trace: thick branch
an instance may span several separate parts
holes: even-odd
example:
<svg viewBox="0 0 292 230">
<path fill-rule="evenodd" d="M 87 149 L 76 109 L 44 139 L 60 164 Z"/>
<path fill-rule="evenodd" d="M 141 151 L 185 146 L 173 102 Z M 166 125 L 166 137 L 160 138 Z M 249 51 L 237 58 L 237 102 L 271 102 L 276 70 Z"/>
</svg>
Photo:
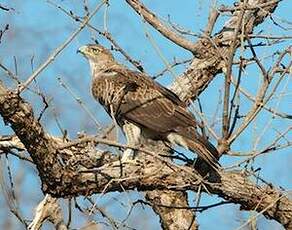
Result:
<svg viewBox="0 0 292 230">
<path fill-rule="evenodd" d="M 27 229 L 32 230 L 37 230 L 41 229 L 42 224 L 44 223 L 47 218 L 52 224 L 54 224 L 56 230 L 67 230 L 67 226 L 65 225 L 63 216 L 62 211 L 57 199 L 52 197 L 51 196 L 47 194 L 44 199 L 40 202 L 36 209 L 35 217 L 34 218 L 32 222 Z"/>
<path fill-rule="evenodd" d="M 198 229 L 193 211 L 191 209 L 187 209 L 169 208 L 170 207 L 189 207 L 188 202 L 187 192 L 182 192 L 168 190 L 156 190 L 146 193 L 146 199 L 150 202 L 153 209 L 160 217 L 161 225 L 163 229 L 189 229 L 193 230 Z"/>
<path fill-rule="evenodd" d="M 0 112 L 4 120 L 5 124 L 9 124 L 26 148 L 33 160 L 36 165 L 41 178 L 44 182 L 43 185 L 50 186 L 50 176 L 53 176 L 54 180 L 60 177 L 57 170 L 60 166 L 56 156 L 56 150 L 53 143 L 44 132 L 43 128 L 40 123 L 35 120 L 31 106 L 20 98 L 19 96 L 11 92 L 6 90 L 3 85 L 0 84 Z M 46 190 L 45 188 L 42 189 Z"/>
</svg>

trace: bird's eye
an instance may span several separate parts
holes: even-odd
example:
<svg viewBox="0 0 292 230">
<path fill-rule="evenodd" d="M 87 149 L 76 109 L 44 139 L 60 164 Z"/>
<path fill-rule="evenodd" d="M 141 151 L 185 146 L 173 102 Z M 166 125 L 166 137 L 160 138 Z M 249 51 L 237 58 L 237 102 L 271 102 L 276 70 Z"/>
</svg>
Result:
<svg viewBox="0 0 292 230">
<path fill-rule="evenodd" d="M 93 49 L 94 54 L 95 53 L 99 53 L 101 51 L 98 49 Z"/>
</svg>

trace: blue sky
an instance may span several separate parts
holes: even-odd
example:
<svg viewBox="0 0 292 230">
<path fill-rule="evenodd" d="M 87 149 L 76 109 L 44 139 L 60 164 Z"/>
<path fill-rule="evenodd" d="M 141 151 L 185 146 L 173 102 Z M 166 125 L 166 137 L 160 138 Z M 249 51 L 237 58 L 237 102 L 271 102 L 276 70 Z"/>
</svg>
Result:
<svg viewBox="0 0 292 230">
<path fill-rule="evenodd" d="M 89 67 L 85 59 L 76 54 L 77 47 L 92 42 L 93 38 L 106 46 L 111 47 L 108 42 L 89 29 L 84 29 L 74 40 L 38 78 L 33 85 L 44 93 L 50 100 L 50 107 L 43 117 L 43 123 L 47 131 L 53 135 L 61 135 L 55 120 L 56 116 L 64 129 L 68 130 L 69 136 L 74 138 L 81 129 L 91 134 L 97 132 L 94 123 L 68 92 L 58 82 L 59 77 L 86 105 L 92 113 L 97 115 L 99 121 L 105 124 L 109 124 L 110 120 L 103 110 L 92 98 L 89 90 L 90 84 Z M 12 0 L 1 3 L 16 9 L 9 12 L 0 11 L 0 30 L 5 24 L 10 23 L 10 29 L 3 37 L 0 46 L 0 61 L 14 71 L 14 55 L 16 59 L 18 74 L 21 80 L 25 80 L 32 72 L 31 61 L 33 59 L 33 70 L 45 60 L 49 54 L 57 47 L 77 28 L 78 24 L 46 1 L 25 0 Z M 163 62 L 145 35 L 146 30 L 153 36 L 155 43 L 169 62 L 172 62 L 174 57 L 178 60 L 192 57 L 188 52 L 170 42 L 141 20 L 123 0 L 110 1 L 110 6 L 108 10 L 107 27 L 117 42 L 134 58 L 141 61 L 146 71 L 151 75 L 157 73 L 165 67 Z M 169 15 L 172 22 L 196 33 L 201 33 L 207 22 L 208 12 L 211 1 L 195 1 L 191 0 L 177 1 L 173 0 L 165 1 L 149 1 L 142 1 L 163 19 L 167 21 Z M 280 186 L 286 189 L 291 189 L 292 185 L 291 164 L 291 148 L 259 157 L 253 166 L 262 168 L 261 176 L 276 186 Z M 249 213 L 239 211 L 238 206 L 226 205 L 199 214 L 199 223 L 202 229 L 234 229 L 240 225 L 242 220 L 248 218 Z M 23 179 L 22 187 L 25 195 L 20 200 L 25 216 L 30 217 L 34 207 L 42 197 L 36 172 L 30 165 L 20 162 L 14 158 L 10 158 L 16 176 L 20 172 Z M 287 31 L 274 25 L 270 19 L 256 29 L 256 33 L 264 29 L 263 34 L 284 35 L 291 35 L 291 4 L 288 0 L 281 2 L 274 15 L 274 20 L 290 29 Z M 232 147 L 238 151 L 250 151 L 255 140 L 262 132 L 271 118 L 271 114 L 263 113 L 251 127 L 244 132 Z M 221 74 L 212 82 L 207 90 L 200 96 L 207 117 L 210 121 L 214 115 L 224 81 Z M 283 131 L 286 127 L 291 126 L 291 122 L 274 118 L 271 123 L 269 130 L 264 133 L 265 137 L 261 139 L 259 146 L 263 146 L 268 143 L 277 135 L 277 131 Z M 250 93 L 255 93 L 258 86 L 259 70 L 254 67 L 247 67 L 242 84 Z M 117 218 L 125 215 L 114 201 L 113 197 L 118 196 L 121 200 L 126 200 L 127 196 L 114 193 L 101 199 L 100 205 L 105 205 L 108 212 Z M 134 224 L 137 218 L 148 220 L 152 229 L 159 229 L 158 221 L 153 212 L 138 207 L 136 215 L 128 222 Z M 79 15 L 84 13 L 81 6 L 82 1 L 54 1 Z M 272 47 L 256 48 L 258 56 L 267 56 L 276 50 L 288 46 L 288 41 Z M 40 98 L 28 92 L 23 95 L 33 104 L 36 115 L 40 112 L 43 105 Z M 291 113 L 291 94 L 283 96 L 278 107 L 280 111 Z M 103 30 L 105 8 L 102 8 L 92 20 L 91 24 Z M 260 218 L 259 225 L 262 229 L 282 229 L 277 223 Z M 168 73 L 158 80 L 167 87 L 173 80 L 172 75 Z M 279 87 L 289 93 L 292 89 L 288 77 Z M 0 135 L 11 133 L 10 128 L 4 125 L 0 118 Z M 250 103 L 242 95 L 241 100 L 243 113 L 250 108 Z M 221 160 L 223 165 L 229 165 L 241 159 L 225 157 Z M 215 196 L 211 197 L 204 195 L 202 205 L 211 203 L 218 200 Z M 214 32 L 217 32 L 228 17 L 222 16 L 216 25 Z M 13 85 L 0 70 L 0 79 L 13 88 Z M 132 68 L 121 55 L 114 53 L 118 60 Z M 98 1 L 89 0 L 89 10 L 94 8 Z M 184 70 L 184 65 L 173 70 L 178 75 Z M 232 1 L 217 1 L 217 5 L 223 4 L 232 5 Z M 264 64 L 268 66 L 274 59 L 265 59 Z M 216 125 L 214 130 L 220 135 L 220 125 Z M 277 106 L 277 100 L 271 100 L 270 106 Z M 130 193 L 133 201 L 139 195 L 135 193 Z M 5 209 L 0 209 L 0 215 L 6 216 Z M 38 188 L 32 192 L 29 188 L 33 187 Z M 75 219 L 75 224 L 80 227 L 80 223 Z M 188 36 L 194 41 L 198 38 Z"/>
</svg>

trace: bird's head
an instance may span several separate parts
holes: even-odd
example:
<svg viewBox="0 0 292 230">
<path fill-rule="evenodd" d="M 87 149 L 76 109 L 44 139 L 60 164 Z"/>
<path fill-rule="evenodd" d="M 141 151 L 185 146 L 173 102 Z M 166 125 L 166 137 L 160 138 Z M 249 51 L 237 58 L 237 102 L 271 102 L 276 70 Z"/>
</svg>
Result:
<svg viewBox="0 0 292 230">
<path fill-rule="evenodd" d="M 109 50 L 100 45 L 94 44 L 89 44 L 81 47 L 77 50 L 77 53 L 81 53 L 82 54 L 90 61 L 92 61 L 96 63 L 103 62 L 110 62 L 114 60 L 112 55 Z"/>
</svg>

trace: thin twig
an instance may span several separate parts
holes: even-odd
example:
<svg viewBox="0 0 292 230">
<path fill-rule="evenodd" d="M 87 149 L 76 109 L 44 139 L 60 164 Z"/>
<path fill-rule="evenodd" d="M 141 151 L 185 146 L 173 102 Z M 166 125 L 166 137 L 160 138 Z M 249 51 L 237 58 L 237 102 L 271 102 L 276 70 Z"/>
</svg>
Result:
<svg viewBox="0 0 292 230">
<path fill-rule="evenodd" d="M 214 7 L 209 8 L 211 9 L 209 15 L 208 19 L 208 23 L 204 33 L 208 36 L 211 36 L 214 26 L 219 16 L 219 14 L 218 10 Z"/>
<path fill-rule="evenodd" d="M 73 98 L 87 114 L 94 123 L 97 128 L 97 130 L 100 130 L 102 126 L 101 125 L 96 118 L 89 109 L 83 101 L 77 96 L 75 94 L 72 90 L 61 78 L 62 77 L 58 77 L 57 79 L 62 87 L 68 91 Z"/>
<path fill-rule="evenodd" d="M 88 22 L 86 26 L 105 38 L 113 45 L 113 49 L 121 53 L 126 59 L 128 61 L 136 68 L 141 72 L 144 72 L 144 69 L 140 61 L 135 60 L 127 54 L 127 52 L 123 49 L 121 47 L 114 39 L 109 31 L 105 31 L 103 32 L 98 29 L 89 23 Z M 47 2 L 63 12 L 66 15 L 72 19 L 77 22 L 82 22 L 79 16 L 74 15 L 72 11 L 69 11 L 60 6 L 49 0 L 47 0 Z"/>
<path fill-rule="evenodd" d="M 241 126 L 237 129 L 235 133 L 229 137 L 228 142 L 230 144 L 237 138 L 254 119 L 256 116 L 261 110 L 263 106 L 267 104 L 267 103 L 274 94 L 274 93 L 282 80 L 284 76 L 287 72 L 283 72 L 274 86 L 271 90 L 271 93 L 265 99 L 265 96 L 269 86 L 269 82 L 266 80 L 269 78 L 264 78 L 264 80 L 260 89 L 259 90 L 254 104 L 253 107 L 246 116 Z M 280 56 L 273 69 L 279 65 L 280 61 L 284 56 L 284 54 L 288 53 L 286 49 Z M 287 69 L 290 69 L 292 65 L 292 61 L 287 67 Z M 273 70 L 271 74 L 272 76 L 274 71 Z"/>
<path fill-rule="evenodd" d="M 73 32 L 65 41 L 64 43 L 54 50 L 54 51 L 43 64 L 40 65 L 34 73 L 30 76 L 28 78 L 24 83 L 19 86 L 16 92 L 19 94 L 25 89 L 26 89 L 31 82 L 47 67 L 50 63 L 54 61 L 57 56 L 68 46 L 71 42 L 83 29 L 90 20 L 97 12 L 105 2 L 107 0 L 103 0 L 102 2 L 97 5 L 89 17 L 86 18 L 81 24 L 78 29 Z"/>
<path fill-rule="evenodd" d="M 164 36 L 175 43 L 176 44 L 194 53 L 196 53 L 196 49 L 193 42 L 190 41 L 176 33 L 168 27 L 161 22 L 154 13 L 153 13 L 148 9 L 138 0 L 126 0 L 127 3 L 135 10 L 137 14 L 141 15 L 150 25 Z"/>
<path fill-rule="evenodd" d="M 231 117 L 233 108 L 235 106 L 236 108 L 234 114 L 233 122 L 231 124 L 229 132 L 229 136 L 231 135 L 234 129 L 236 124 L 239 117 L 239 104 L 235 105 L 234 103 L 235 99 L 238 94 L 239 90 L 239 86 L 241 81 L 242 71 L 243 64 L 243 60 L 244 59 L 240 58 L 240 63 L 239 67 L 238 76 L 236 83 L 234 92 L 233 96 L 231 100 L 231 106 L 229 116 L 229 122 L 231 121 Z M 231 77 L 232 79 L 232 76 Z"/>
<path fill-rule="evenodd" d="M 222 141 L 225 142 L 225 141 L 228 137 L 230 124 L 229 123 L 229 116 L 228 118 L 229 112 L 229 103 L 230 89 L 231 79 L 232 69 L 233 57 L 234 57 L 237 45 L 237 36 L 241 28 L 241 27 L 245 12 L 244 7 L 241 11 L 239 16 L 237 25 L 234 33 L 234 37 L 231 43 L 230 47 L 226 73 L 224 91 L 223 112 L 222 134 Z M 245 5 L 247 1 L 244 1 L 243 5 Z"/>
</svg>

